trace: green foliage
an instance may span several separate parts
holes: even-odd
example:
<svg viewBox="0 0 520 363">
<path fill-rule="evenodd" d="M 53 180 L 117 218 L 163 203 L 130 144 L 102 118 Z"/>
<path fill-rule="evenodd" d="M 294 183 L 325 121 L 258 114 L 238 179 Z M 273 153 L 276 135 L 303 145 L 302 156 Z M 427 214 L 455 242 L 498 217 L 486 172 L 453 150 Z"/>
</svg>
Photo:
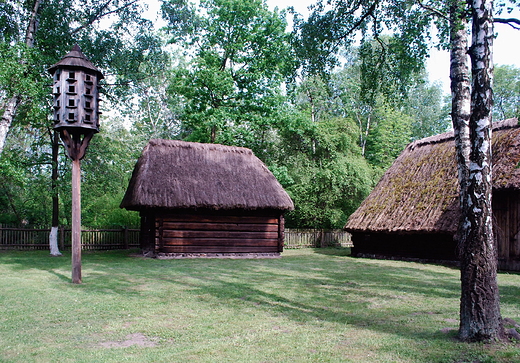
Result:
<svg viewBox="0 0 520 363">
<path fill-rule="evenodd" d="M 5 1 L 0 2 L 0 42 L 4 42 L 8 43 L 19 34 L 19 15 L 15 5 L 16 1 L 3 0 Z"/>
<path fill-rule="evenodd" d="M 208 0 L 201 2 L 201 8 L 197 13 L 184 2 L 169 2 L 163 9 L 171 23 L 169 29 L 175 42 L 182 39 L 185 46 L 190 45 L 195 55 L 187 68 L 179 68 L 174 72 L 169 88 L 172 97 L 182 97 L 185 104 L 182 115 L 182 138 L 192 141 L 213 142 L 228 144 L 248 145 L 248 141 L 263 140 L 258 147 L 252 147 L 256 151 L 265 148 L 266 134 L 270 132 L 273 120 L 277 113 L 276 109 L 282 105 L 281 84 L 292 69 L 288 36 L 285 32 L 286 22 L 281 14 L 269 11 L 264 3 L 258 0 Z M 178 17 L 170 12 L 182 5 L 184 15 Z M 191 25 L 182 23 L 195 17 L 196 21 Z"/>
<path fill-rule="evenodd" d="M 0 223 L 42 225 L 50 224 L 51 208 L 50 181 L 50 165 L 46 163 L 47 157 L 46 150 L 40 147 L 49 136 L 39 132 L 39 130 L 26 126 L 27 127 L 12 130 L 8 145 L 0 157 L 0 211 Z"/>
<path fill-rule="evenodd" d="M 442 88 L 439 84 L 435 83 L 431 84 L 425 81 L 418 81 L 410 91 L 405 103 L 403 112 L 412 117 L 412 122 L 411 139 L 416 140 L 446 132 L 451 126 L 451 121 L 447 105 L 450 105 L 451 100 L 444 100 Z"/>
<path fill-rule="evenodd" d="M 374 180 L 372 169 L 361 155 L 361 151 L 356 141 L 357 126 L 349 119 L 329 116 L 313 122 L 304 110 L 289 116 L 280 132 L 281 140 L 280 158 L 273 170 L 295 203 L 296 210 L 287 214 L 287 226 L 305 228 L 342 228 L 348 217 L 368 194 L 373 186 Z"/>
<path fill-rule="evenodd" d="M 84 216 L 81 221 L 83 225 L 96 227 L 103 226 L 127 226 L 134 227 L 139 226 L 138 213 L 119 209 L 119 205 L 123 197 L 134 167 L 143 145 L 136 142 L 126 129 L 122 128 L 108 129 L 103 133 L 97 134 L 92 140 L 86 157 L 82 162 L 83 177 L 82 182 L 82 205 Z"/>
<path fill-rule="evenodd" d="M 394 160 L 398 157 L 410 140 L 411 136 L 412 118 L 397 110 L 393 109 L 385 104 L 380 104 L 376 110 L 374 120 L 377 126 L 371 129 L 367 140 L 366 151 L 366 157 L 368 162 L 375 166 L 385 170 L 390 167 Z"/>
<path fill-rule="evenodd" d="M 330 2 L 319 0 L 306 22 L 297 16 L 294 33 L 297 53 L 304 65 L 304 69 L 311 74 L 321 74 L 329 72 L 338 64 L 338 55 L 340 49 L 350 49 L 356 40 L 360 41 L 360 56 L 364 63 L 362 73 L 379 80 L 384 90 L 406 94 L 406 87 L 415 74 L 424 68 L 424 60 L 428 53 L 429 41 L 429 31 L 431 23 L 431 14 L 418 4 L 407 1 L 354 1 L 338 0 Z M 384 32 L 391 33 L 392 37 L 383 37 Z M 367 92 L 374 88 L 368 83 Z"/>
<path fill-rule="evenodd" d="M 494 96 L 493 121 L 499 121 L 514 117 L 520 118 L 520 69 L 509 65 L 501 65 L 494 68 L 494 81 L 493 92 Z"/>
<path fill-rule="evenodd" d="M 23 124 L 41 125 L 47 120 L 47 113 L 42 105 L 46 106 L 49 96 L 49 89 L 47 85 L 48 80 L 42 68 L 37 66 L 42 62 L 42 53 L 37 49 L 28 48 L 23 44 L 18 43 L 14 45 L 8 43 L 0 42 L 0 101 L 6 98 L 16 95 L 21 95 L 22 106 L 16 120 Z"/>
<path fill-rule="evenodd" d="M 287 214 L 287 226 L 303 228 L 343 228 L 349 215 L 354 212 L 371 190 L 373 186 L 372 181 L 373 173 L 370 167 L 361 156 L 342 156 L 318 165 L 305 160 L 290 159 L 293 163 L 292 173 L 289 174 L 293 183 L 286 186 L 286 189 L 291 196 L 296 206 L 296 210 Z"/>
<path fill-rule="evenodd" d="M 183 113 L 184 105 L 181 99 L 175 96 L 171 96 L 168 91 L 169 81 L 172 77 L 172 64 L 177 61 L 176 54 L 169 54 L 165 52 L 146 59 L 140 64 L 139 73 L 144 76 L 132 82 L 131 92 L 121 107 L 121 120 L 112 119 L 111 122 L 125 122 L 132 132 L 139 140 L 146 141 L 152 138 L 174 139 L 179 137 L 181 127 L 179 117 Z"/>
</svg>

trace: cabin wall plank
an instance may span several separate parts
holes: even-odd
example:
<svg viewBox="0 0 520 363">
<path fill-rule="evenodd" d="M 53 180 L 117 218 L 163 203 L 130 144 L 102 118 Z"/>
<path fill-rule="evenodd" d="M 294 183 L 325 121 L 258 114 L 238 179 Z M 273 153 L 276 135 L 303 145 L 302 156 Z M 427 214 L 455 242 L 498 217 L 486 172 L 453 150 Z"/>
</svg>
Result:
<svg viewBox="0 0 520 363">
<path fill-rule="evenodd" d="M 217 214 L 205 214 L 193 212 L 195 213 L 165 213 L 156 216 L 156 225 L 157 237 L 159 241 L 156 252 L 173 253 L 273 253 L 280 252 L 279 244 L 280 238 L 279 215 L 265 215 L 233 215 L 229 213 Z"/>
</svg>

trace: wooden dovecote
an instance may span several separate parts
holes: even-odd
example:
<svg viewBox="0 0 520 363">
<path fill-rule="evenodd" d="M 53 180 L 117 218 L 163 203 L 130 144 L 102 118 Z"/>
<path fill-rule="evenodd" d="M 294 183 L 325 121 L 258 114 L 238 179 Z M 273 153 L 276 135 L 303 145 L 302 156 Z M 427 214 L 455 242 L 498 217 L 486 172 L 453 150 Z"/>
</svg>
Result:
<svg viewBox="0 0 520 363">
<path fill-rule="evenodd" d="M 99 81 L 103 79 L 103 75 L 84 55 L 77 44 L 71 51 L 57 63 L 50 67 L 49 70 L 53 77 L 53 90 L 54 128 L 60 132 L 64 129 L 68 129 L 74 131 L 82 131 L 78 129 L 92 130 L 99 133 Z"/>
</svg>

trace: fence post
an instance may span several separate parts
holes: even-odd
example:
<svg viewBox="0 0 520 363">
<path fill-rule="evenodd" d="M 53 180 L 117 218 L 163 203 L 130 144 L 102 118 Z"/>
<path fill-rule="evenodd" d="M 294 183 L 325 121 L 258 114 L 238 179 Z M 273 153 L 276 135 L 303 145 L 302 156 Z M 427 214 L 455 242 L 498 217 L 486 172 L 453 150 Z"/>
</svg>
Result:
<svg viewBox="0 0 520 363">
<path fill-rule="evenodd" d="M 129 234 L 128 228 L 126 225 L 124 228 L 124 249 L 128 249 L 129 247 L 129 238 L 128 234 Z"/>
</svg>

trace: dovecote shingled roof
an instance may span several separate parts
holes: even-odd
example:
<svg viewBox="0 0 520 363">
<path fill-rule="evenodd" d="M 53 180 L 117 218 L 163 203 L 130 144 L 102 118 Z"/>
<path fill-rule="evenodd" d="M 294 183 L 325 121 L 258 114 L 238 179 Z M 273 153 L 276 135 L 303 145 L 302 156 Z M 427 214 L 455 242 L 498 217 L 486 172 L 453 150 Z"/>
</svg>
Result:
<svg viewBox="0 0 520 363">
<path fill-rule="evenodd" d="M 58 68 L 65 67 L 80 69 L 85 69 L 93 71 L 98 74 L 99 79 L 104 79 L 103 75 L 99 69 L 83 54 L 79 46 L 75 45 L 71 51 L 66 55 L 58 62 L 51 66 L 48 70 L 52 75 Z"/>
<path fill-rule="evenodd" d="M 144 149 L 136 165 L 126 193 L 120 207 L 135 210 L 140 210 L 148 208 L 191 209 L 203 208 L 217 210 L 241 209 L 250 210 L 265 209 L 288 210 L 294 209 L 292 200 L 261 160 L 256 157 L 250 149 L 216 144 L 207 144 L 170 140 L 152 139 Z"/>
<path fill-rule="evenodd" d="M 453 132 L 449 132 L 410 143 L 384 175 L 372 192 L 355 212 L 350 217 L 345 227 L 349 232 L 380 232 L 407 233 L 419 231 L 429 233 L 437 232 L 456 233 L 460 211 L 459 204 L 456 158 Z M 517 118 L 494 123 L 492 140 L 493 186 L 494 190 L 520 190 L 520 129 Z"/>
</svg>

